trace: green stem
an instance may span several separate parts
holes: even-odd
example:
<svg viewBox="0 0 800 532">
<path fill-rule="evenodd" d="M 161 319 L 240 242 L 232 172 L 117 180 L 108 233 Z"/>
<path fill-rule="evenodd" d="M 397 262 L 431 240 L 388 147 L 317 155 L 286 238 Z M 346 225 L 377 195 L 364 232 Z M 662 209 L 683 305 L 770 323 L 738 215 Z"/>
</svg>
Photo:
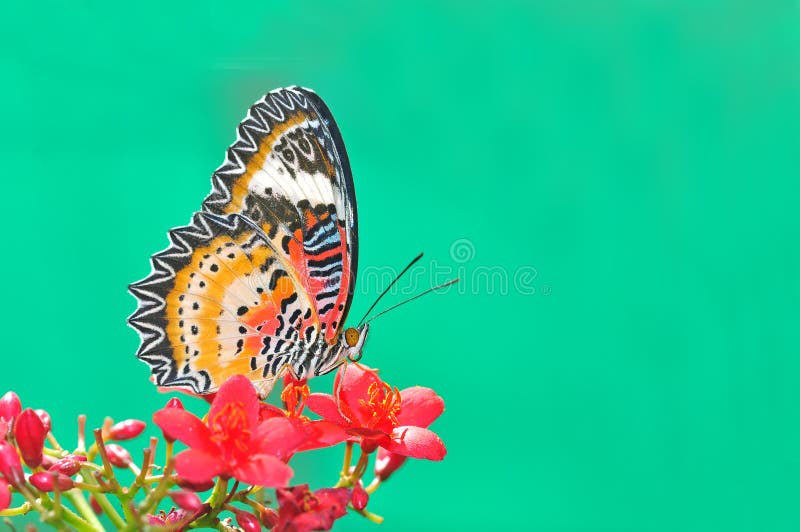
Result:
<svg viewBox="0 0 800 532">
<path fill-rule="evenodd" d="M 24 502 L 21 506 L 12 508 L 8 508 L 4 510 L 0 510 L 0 516 L 15 516 L 24 515 L 28 513 L 32 509 L 32 505 L 28 502 Z"/>
<path fill-rule="evenodd" d="M 353 442 L 346 442 L 346 444 L 344 456 L 342 469 L 340 473 L 340 479 L 334 487 L 342 487 L 348 484 L 350 473 L 350 466 L 352 459 Z"/>
<path fill-rule="evenodd" d="M 353 510 L 374 523 L 379 524 L 383 523 L 384 519 L 382 516 L 372 513 L 365 509 L 363 510 Z"/>
<path fill-rule="evenodd" d="M 106 496 L 101 493 L 94 493 L 94 498 L 117 530 L 123 529 L 127 526 L 126 522 L 122 518 Z"/>
<path fill-rule="evenodd" d="M 104 530 L 104 528 L 98 519 L 93 510 L 81 491 L 77 490 L 70 490 L 62 493 L 62 495 L 70 501 L 78 511 L 80 515 L 94 527 L 99 530 Z"/>
</svg>

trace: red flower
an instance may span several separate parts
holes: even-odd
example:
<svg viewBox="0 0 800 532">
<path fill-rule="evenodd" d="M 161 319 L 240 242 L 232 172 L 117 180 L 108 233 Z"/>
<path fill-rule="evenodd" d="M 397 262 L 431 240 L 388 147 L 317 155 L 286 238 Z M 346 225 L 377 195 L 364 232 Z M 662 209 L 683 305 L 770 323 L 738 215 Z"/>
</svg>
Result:
<svg viewBox="0 0 800 532">
<path fill-rule="evenodd" d="M 0 474 L 11 484 L 17 486 L 23 484 L 25 480 L 23 471 L 19 456 L 16 449 L 9 443 L 5 441 L 0 441 Z"/>
<path fill-rule="evenodd" d="M 73 480 L 68 476 L 55 472 L 39 472 L 32 474 L 29 478 L 29 482 L 35 487 L 41 491 L 48 492 L 54 491 L 56 488 L 60 491 L 66 491 L 71 489 L 75 486 Z"/>
<path fill-rule="evenodd" d="M 432 389 L 414 386 L 401 391 L 391 387 L 380 379 L 376 371 L 359 364 L 351 364 L 339 370 L 335 380 L 336 397 L 326 394 L 311 394 L 306 401 L 307 407 L 324 418 L 345 428 L 352 441 L 358 441 L 366 452 L 371 452 L 378 446 L 399 455 L 432 460 L 442 460 L 447 451 L 440 438 L 426 427 L 441 414 L 444 408 L 444 402 Z"/>
<path fill-rule="evenodd" d="M 168 513 L 161 509 L 157 514 L 149 514 L 145 516 L 147 523 L 152 526 L 161 527 L 170 526 L 170 530 L 174 530 L 175 524 L 180 522 L 187 517 L 187 513 L 183 510 L 177 510 L 173 508 Z M 177 530 L 184 530 L 186 527 L 182 527 Z"/>
<path fill-rule="evenodd" d="M 239 375 L 231 378 L 223 384 L 211 405 L 206 424 L 192 414 L 179 408 L 165 408 L 155 413 L 153 419 L 168 437 L 179 440 L 191 448 L 176 455 L 175 467 L 179 476 L 191 483 L 202 483 L 219 476 L 225 478 L 233 477 L 247 484 L 271 487 L 286 485 L 293 474 L 292 469 L 281 460 L 288 459 L 306 436 L 287 419 L 276 418 L 259 421 L 259 403 L 256 390 L 246 377 Z"/>
<path fill-rule="evenodd" d="M 132 439 L 136 437 L 144 431 L 146 425 L 143 421 L 134 419 L 128 419 L 114 424 L 109 430 L 108 435 L 110 439 L 120 441 Z"/>
<path fill-rule="evenodd" d="M 317 449 L 335 445 L 347 439 L 347 435 L 343 428 L 336 424 L 325 420 L 311 420 L 303 414 L 306 399 L 311 395 L 306 379 L 296 380 L 288 374 L 284 379 L 284 388 L 281 394 L 281 398 L 286 408 L 285 410 L 269 404 L 260 404 L 259 417 L 262 421 L 273 418 L 285 418 L 292 422 L 294 426 L 305 433 L 306 437 L 304 442 L 298 447 L 297 451 L 303 451 Z"/>
<path fill-rule="evenodd" d="M 4 479 L 0 477 L 0 511 L 8 508 L 11 502 L 11 494 L 8 482 Z"/>
<path fill-rule="evenodd" d="M 43 457 L 43 450 L 47 432 L 41 418 L 32 409 L 28 408 L 21 412 L 14 423 L 14 436 L 23 459 L 28 466 L 32 469 L 37 467 L 42 463 Z"/>
<path fill-rule="evenodd" d="M 0 425 L 5 426 L 5 430 L 0 433 L 0 438 L 4 438 L 13 425 L 13 423 L 16 418 L 21 412 L 22 408 L 20 400 L 17 394 L 12 391 L 9 391 L 0 398 Z"/>
<path fill-rule="evenodd" d="M 276 490 L 277 498 L 279 505 L 279 519 L 272 532 L 308 532 L 314 530 L 330 530 L 335 520 L 346 514 L 346 508 L 350 498 L 350 494 L 348 488 L 326 488 L 317 490 L 313 493 L 309 492 L 308 485 L 302 485 L 289 488 Z"/>
</svg>

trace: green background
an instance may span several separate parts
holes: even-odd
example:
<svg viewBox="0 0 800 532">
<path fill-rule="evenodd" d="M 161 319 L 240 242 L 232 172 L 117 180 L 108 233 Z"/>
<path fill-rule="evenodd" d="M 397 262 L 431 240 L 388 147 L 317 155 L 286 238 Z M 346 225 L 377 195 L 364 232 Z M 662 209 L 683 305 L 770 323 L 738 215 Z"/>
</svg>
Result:
<svg viewBox="0 0 800 532">
<path fill-rule="evenodd" d="M 138 338 L 124 323 L 135 305 L 125 286 L 149 273 L 148 256 L 166 246 L 165 230 L 186 223 L 210 188 L 209 180 L 247 107 L 271 88 L 295 84 L 312 87 L 327 101 L 343 130 L 359 196 L 361 269 L 399 267 L 423 249 L 427 271 L 448 269 L 465 277 L 459 289 L 425 299 L 376 321 L 363 359 L 396 386 L 428 385 L 445 397 L 448 411 L 433 425 L 450 449 L 444 463 L 411 462 L 375 494 L 369 507 L 387 519 L 381 528 L 351 514 L 339 525 L 348 530 L 739 531 L 787 531 L 800 529 L 800 455 L 798 181 L 800 158 L 800 9 L 797 2 L 693 1 L 403 2 L 108 3 L 90 2 L 4 2 L 0 8 L 0 147 L 3 201 L 2 388 L 14 388 L 29 406 L 49 408 L 61 440 L 74 438 L 73 416 L 85 411 L 96 426 L 104 416 L 146 418 L 168 399 L 150 386 L 147 367 L 133 357 Z M 296 479 L 319 486 L 336 480 L 340 448 L 296 461 Z M 360 289 L 352 313 L 358 317 L 374 299 L 376 287 Z M 324 392 L 330 379 L 311 383 Z M 418 289 L 432 281 L 420 273 Z"/>
</svg>

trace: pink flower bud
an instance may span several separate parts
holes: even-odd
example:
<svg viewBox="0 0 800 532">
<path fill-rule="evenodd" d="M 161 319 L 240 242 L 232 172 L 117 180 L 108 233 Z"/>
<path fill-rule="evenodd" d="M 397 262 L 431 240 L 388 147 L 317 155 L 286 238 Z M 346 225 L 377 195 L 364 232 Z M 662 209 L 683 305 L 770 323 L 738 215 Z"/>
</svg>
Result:
<svg viewBox="0 0 800 532">
<path fill-rule="evenodd" d="M 57 458 L 44 454 L 42 460 L 41 467 L 45 469 L 49 469 L 56 464 L 59 460 Z"/>
<path fill-rule="evenodd" d="M 169 399 L 165 406 L 165 408 L 178 408 L 184 411 L 184 407 L 181 401 L 176 397 L 172 397 L 174 398 Z"/>
<path fill-rule="evenodd" d="M 136 437 L 144 431 L 146 425 L 143 421 L 132 419 L 127 419 L 129 420 L 122 421 L 115 424 L 109 429 L 109 436 L 111 439 L 120 441 L 124 440 L 128 440 Z"/>
<path fill-rule="evenodd" d="M 216 482 L 212 479 L 204 482 L 191 482 L 181 477 L 177 477 L 176 482 L 179 487 L 190 490 L 196 492 L 202 492 L 207 491 L 213 488 Z"/>
<path fill-rule="evenodd" d="M 179 486 L 184 489 L 195 491 L 207 491 L 214 487 L 215 482 L 212 480 L 208 480 L 204 482 L 191 482 L 182 477 L 175 477 L 175 483 Z"/>
<path fill-rule="evenodd" d="M 50 467 L 49 466 L 48 471 L 55 472 L 71 477 L 79 472 L 81 467 L 81 462 L 67 457 L 58 461 Z"/>
<path fill-rule="evenodd" d="M 60 491 L 65 491 L 74 488 L 74 482 L 68 477 L 59 473 L 47 472 L 39 472 L 32 474 L 29 478 L 29 482 L 35 487 L 41 491 L 50 492 L 57 488 Z"/>
<path fill-rule="evenodd" d="M 21 412 L 22 408 L 20 400 L 16 393 L 9 391 L 0 398 L 0 419 L 6 422 L 9 426 L 13 425 L 13 422 Z"/>
<path fill-rule="evenodd" d="M 33 410 L 41 420 L 45 430 L 45 433 L 49 433 L 51 431 L 52 427 L 51 417 L 50 417 L 49 413 L 42 409 Z"/>
<path fill-rule="evenodd" d="M 203 504 L 199 497 L 194 492 L 186 490 L 180 490 L 178 491 L 174 491 L 169 494 L 175 504 L 180 508 L 188 512 L 192 513 L 196 512 L 202 508 Z"/>
<path fill-rule="evenodd" d="M 127 468 L 132 462 L 132 458 L 129 452 L 121 446 L 114 444 L 107 444 L 106 447 L 107 456 L 109 461 L 113 466 L 121 468 Z"/>
<path fill-rule="evenodd" d="M 353 488 L 351 496 L 351 502 L 353 507 L 357 510 L 363 510 L 367 505 L 369 498 L 369 494 L 365 489 L 361 480 L 359 480 Z"/>
<path fill-rule="evenodd" d="M 0 511 L 4 510 L 10 506 L 11 500 L 11 494 L 9 488 L 9 484 L 5 480 L 0 478 Z"/>
<path fill-rule="evenodd" d="M 401 466 L 405 463 L 407 457 L 384 450 L 383 448 L 379 448 L 374 467 L 374 474 L 382 481 L 386 480 Z"/>
<path fill-rule="evenodd" d="M 21 463 L 16 449 L 9 443 L 5 441 L 0 441 L 0 472 L 11 485 L 20 485 L 24 483 L 24 476 Z"/>
<path fill-rule="evenodd" d="M 269 529 L 273 528 L 278 523 L 279 517 L 278 513 L 274 509 L 265 507 L 261 509 L 259 513 L 259 517 L 261 524 L 265 527 Z"/>
<path fill-rule="evenodd" d="M 71 454 L 66 457 L 67 458 L 81 462 L 87 462 L 87 458 L 85 455 L 79 454 Z"/>
<path fill-rule="evenodd" d="M 90 495 L 89 500 L 92 509 L 97 516 L 102 515 L 102 514 L 104 510 L 103 509 L 98 502 L 94 495 Z"/>
<path fill-rule="evenodd" d="M 239 510 L 238 509 L 235 513 L 237 523 L 243 532 L 261 532 L 261 525 L 259 521 L 253 514 Z"/>
<path fill-rule="evenodd" d="M 32 469 L 37 467 L 42 463 L 45 438 L 47 433 L 41 420 L 37 414 L 31 409 L 25 409 L 18 416 L 14 424 L 14 436 L 21 455 L 25 463 Z"/>
</svg>

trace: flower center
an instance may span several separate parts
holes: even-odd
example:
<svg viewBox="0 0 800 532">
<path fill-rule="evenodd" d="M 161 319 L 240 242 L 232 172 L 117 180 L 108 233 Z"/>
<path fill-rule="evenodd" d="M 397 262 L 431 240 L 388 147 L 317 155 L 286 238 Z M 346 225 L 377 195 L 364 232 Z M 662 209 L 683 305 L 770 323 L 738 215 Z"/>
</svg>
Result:
<svg viewBox="0 0 800 532">
<path fill-rule="evenodd" d="M 286 384 L 281 394 L 281 400 L 284 402 L 285 408 L 288 413 L 289 417 L 293 417 L 305 420 L 309 419 L 302 415 L 305 401 L 310 394 L 310 390 L 305 380 L 297 381 L 292 380 Z"/>
<path fill-rule="evenodd" d="M 225 405 L 213 418 L 209 420 L 209 426 L 212 432 L 212 439 L 226 449 L 233 449 L 246 452 L 247 451 L 251 433 L 248 427 L 246 414 L 243 403 L 239 402 L 230 402 Z"/>
<path fill-rule="evenodd" d="M 367 392 L 368 400 L 361 399 L 360 404 L 371 411 L 371 418 L 368 424 L 369 428 L 380 428 L 377 426 L 389 423 L 393 427 L 398 424 L 396 415 L 400 412 L 401 406 L 401 397 L 398 389 L 390 387 L 386 382 L 372 382 L 368 388 Z"/>
</svg>

